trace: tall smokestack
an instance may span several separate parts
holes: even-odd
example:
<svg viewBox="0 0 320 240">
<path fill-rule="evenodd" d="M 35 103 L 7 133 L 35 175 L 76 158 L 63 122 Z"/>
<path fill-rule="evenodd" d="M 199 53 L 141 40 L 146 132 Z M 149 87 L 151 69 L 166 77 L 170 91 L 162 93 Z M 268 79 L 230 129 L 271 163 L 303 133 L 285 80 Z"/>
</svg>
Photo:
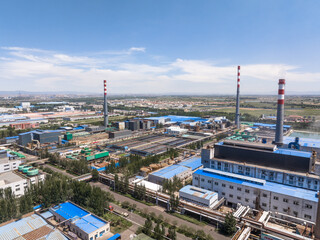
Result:
<svg viewBox="0 0 320 240">
<path fill-rule="evenodd" d="M 284 103 L 285 83 L 285 79 L 279 79 L 279 83 L 278 97 L 277 116 L 277 121 L 275 137 L 275 144 L 278 146 L 282 146 L 283 144 L 283 129 L 284 111 Z"/>
<path fill-rule="evenodd" d="M 107 127 L 108 125 L 108 113 L 107 98 L 107 82 L 108 81 L 104 80 L 104 126 Z"/>
<path fill-rule="evenodd" d="M 235 119 L 235 123 L 237 127 L 238 130 L 240 127 L 240 110 L 239 112 L 240 104 L 240 66 L 238 66 L 237 79 L 237 88 L 236 105 L 236 110 Z"/>
</svg>

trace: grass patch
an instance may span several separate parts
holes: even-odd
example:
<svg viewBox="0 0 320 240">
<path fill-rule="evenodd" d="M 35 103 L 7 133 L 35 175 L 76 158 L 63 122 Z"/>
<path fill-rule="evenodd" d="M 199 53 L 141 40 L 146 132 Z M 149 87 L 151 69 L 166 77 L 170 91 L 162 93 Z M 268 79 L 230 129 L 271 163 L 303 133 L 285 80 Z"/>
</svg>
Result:
<svg viewBox="0 0 320 240">
<path fill-rule="evenodd" d="M 155 204 L 148 202 L 147 202 L 144 200 L 139 200 L 133 197 L 129 194 L 125 194 L 119 193 L 121 194 L 135 201 L 139 202 L 148 206 L 155 206 Z M 116 192 L 118 193 L 120 192 Z"/>
<path fill-rule="evenodd" d="M 105 213 L 103 216 L 104 219 L 108 221 L 110 221 L 111 228 L 111 232 L 114 233 L 121 233 L 126 230 L 132 226 L 132 223 L 129 221 L 121 217 L 111 213 Z"/>
<path fill-rule="evenodd" d="M 196 219 L 186 215 L 182 215 L 178 213 L 169 213 L 172 215 L 179 218 L 192 223 L 200 226 L 204 226 L 207 224 L 203 222 L 200 222 L 200 221 Z"/>
</svg>

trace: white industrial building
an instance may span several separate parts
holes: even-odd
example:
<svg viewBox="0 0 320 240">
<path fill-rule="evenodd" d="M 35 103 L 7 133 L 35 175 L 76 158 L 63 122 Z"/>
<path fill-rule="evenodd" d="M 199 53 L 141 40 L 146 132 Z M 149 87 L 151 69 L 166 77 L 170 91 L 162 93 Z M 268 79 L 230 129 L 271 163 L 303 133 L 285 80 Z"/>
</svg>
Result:
<svg viewBox="0 0 320 240">
<path fill-rule="evenodd" d="M 204 207 L 213 208 L 218 199 L 218 194 L 214 192 L 205 189 L 199 188 L 191 185 L 187 185 L 185 186 L 179 190 L 179 196 L 180 200 L 184 200 Z"/>
<path fill-rule="evenodd" d="M 0 174 L 0 189 L 6 190 L 4 189 L 9 188 L 11 188 L 13 194 L 17 197 L 24 195 L 25 189 L 26 188 L 28 187 L 28 182 L 26 178 L 24 178 L 13 172 L 6 172 Z"/>
<path fill-rule="evenodd" d="M 181 128 L 178 126 L 171 126 L 167 128 L 166 129 L 167 134 L 172 135 L 180 135 L 188 132 L 188 130 L 186 129 Z"/>
<path fill-rule="evenodd" d="M 176 177 L 182 181 L 183 181 L 187 179 L 192 176 L 192 170 L 191 168 L 175 164 L 161 169 L 148 175 L 148 180 L 151 182 L 158 184 L 162 184 L 165 179 L 167 180 L 171 180 L 175 177 Z"/>
<path fill-rule="evenodd" d="M 239 203 L 245 206 L 266 211 L 270 211 L 303 219 L 314 222 L 316 221 L 316 216 L 318 200 L 316 191 L 309 190 L 277 183 L 269 182 L 265 180 L 259 179 L 237 174 L 211 169 L 205 168 L 196 171 L 193 175 L 193 185 L 200 188 L 210 190 L 218 193 L 218 195 L 225 198 L 228 204 L 234 207 Z"/>
<path fill-rule="evenodd" d="M 6 150 L 0 150 L 0 173 L 11 171 L 18 169 L 18 167 L 21 163 L 21 160 L 12 156 L 13 157 L 9 156 Z"/>
</svg>

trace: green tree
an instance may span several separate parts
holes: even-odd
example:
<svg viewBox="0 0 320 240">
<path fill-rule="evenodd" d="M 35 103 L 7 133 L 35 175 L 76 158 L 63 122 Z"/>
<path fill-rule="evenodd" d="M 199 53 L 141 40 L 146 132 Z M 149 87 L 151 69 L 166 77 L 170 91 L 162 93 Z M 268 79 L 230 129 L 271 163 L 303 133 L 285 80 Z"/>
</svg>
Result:
<svg viewBox="0 0 320 240">
<path fill-rule="evenodd" d="M 145 221 L 145 223 L 143 227 L 142 232 L 147 235 L 150 236 L 152 235 L 151 228 L 152 230 L 152 220 L 148 217 Z"/>
<path fill-rule="evenodd" d="M 99 179 L 99 171 L 98 173 L 97 169 L 93 169 L 91 173 L 92 175 L 92 181 L 97 182 Z"/>
<path fill-rule="evenodd" d="M 236 220 L 232 214 L 233 213 L 228 213 L 225 218 L 225 223 L 224 221 L 223 227 L 222 229 L 224 233 L 230 236 L 231 235 L 235 233 L 236 231 Z"/>
<path fill-rule="evenodd" d="M 176 234 L 176 230 L 175 226 L 170 226 L 168 230 L 168 237 L 172 240 L 176 240 L 177 238 Z"/>
</svg>

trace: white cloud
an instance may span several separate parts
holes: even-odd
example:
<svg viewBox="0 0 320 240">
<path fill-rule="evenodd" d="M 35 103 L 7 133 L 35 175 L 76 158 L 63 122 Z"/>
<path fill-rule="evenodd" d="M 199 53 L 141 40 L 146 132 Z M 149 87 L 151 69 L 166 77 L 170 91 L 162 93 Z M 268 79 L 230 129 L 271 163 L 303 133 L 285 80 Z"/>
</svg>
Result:
<svg viewBox="0 0 320 240">
<path fill-rule="evenodd" d="M 117 57 L 94 54 L 88 54 L 91 56 L 77 56 L 51 51 L 14 47 L 3 47 L 0 53 L 0 82 L 3 90 L 51 91 L 101 92 L 102 80 L 107 78 L 109 91 L 113 93 L 181 93 L 214 94 L 234 94 L 236 85 L 236 65 L 223 65 L 203 60 L 183 59 L 179 58 L 170 62 L 162 62 L 150 57 L 155 64 L 149 64 L 148 56 L 144 55 L 144 61 L 137 63 L 134 57 L 130 52 L 145 52 L 144 48 L 133 47 L 126 51 L 119 51 Z M 245 93 L 272 93 L 276 94 L 278 78 L 286 76 L 289 90 L 294 91 L 320 91 L 320 72 L 305 72 L 297 66 L 282 64 L 248 64 L 241 66 L 241 91 Z M 307 82 L 312 84 L 303 84 Z"/>
</svg>

